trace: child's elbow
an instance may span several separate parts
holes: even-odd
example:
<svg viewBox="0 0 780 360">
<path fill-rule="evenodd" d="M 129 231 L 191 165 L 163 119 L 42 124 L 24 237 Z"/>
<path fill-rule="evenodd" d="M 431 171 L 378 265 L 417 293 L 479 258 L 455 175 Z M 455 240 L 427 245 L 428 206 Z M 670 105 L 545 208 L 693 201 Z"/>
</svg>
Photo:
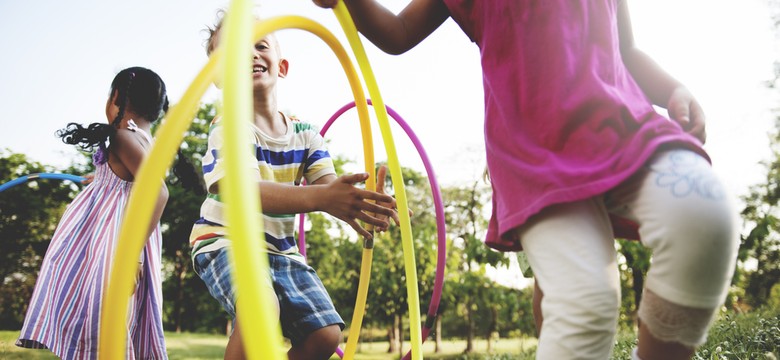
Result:
<svg viewBox="0 0 780 360">
<path fill-rule="evenodd" d="M 404 43 L 389 43 L 378 46 L 383 52 L 392 55 L 401 55 L 409 50 L 415 46 Z"/>
<path fill-rule="evenodd" d="M 162 204 L 166 204 L 169 198 L 169 192 L 167 187 L 164 183 L 161 188 L 160 193 L 158 197 L 158 202 Z"/>
</svg>

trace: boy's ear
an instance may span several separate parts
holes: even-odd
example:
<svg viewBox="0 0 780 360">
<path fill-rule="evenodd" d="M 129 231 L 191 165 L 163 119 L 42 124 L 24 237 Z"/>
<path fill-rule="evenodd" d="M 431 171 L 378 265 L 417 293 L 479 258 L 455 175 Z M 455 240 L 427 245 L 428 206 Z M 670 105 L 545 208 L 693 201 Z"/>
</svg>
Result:
<svg viewBox="0 0 780 360">
<path fill-rule="evenodd" d="M 285 59 L 280 59 L 279 66 L 279 77 L 281 78 L 285 78 L 288 72 L 289 68 L 289 62 Z"/>
</svg>

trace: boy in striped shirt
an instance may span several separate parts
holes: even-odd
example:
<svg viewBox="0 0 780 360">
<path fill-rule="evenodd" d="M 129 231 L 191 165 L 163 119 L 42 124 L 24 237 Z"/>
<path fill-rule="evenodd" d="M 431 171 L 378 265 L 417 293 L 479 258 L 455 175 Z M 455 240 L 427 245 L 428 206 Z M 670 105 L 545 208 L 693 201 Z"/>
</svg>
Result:
<svg viewBox="0 0 780 360">
<path fill-rule="evenodd" d="M 333 354 L 341 340 L 341 331 L 345 326 L 315 271 L 307 265 L 296 244 L 294 233 L 294 214 L 323 210 L 344 221 L 366 238 L 373 235 L 359 224 L 358 219 L 383 231 L 389 226 L 388 217 L 396 219 L 394 199 L 387 195 L 357 188 L 355 184 L 366 180 L 369 175 L 365 173 L 337 177 L 323 139 L 313 125 L 292 119 L 277 110 L 277 80 L 286 76 L 289 65 L 287 60 L 281 57 L 279 44 L 273 35 L 269 35 L 254 45 L 252 74 L 255 118 L 245 132 L 254 146 L 254 158 L 245 165 L 252 168 L 260 190 L 263 213 L 257 215 L 264 223 L 271 278 L 264 286 L 275 292 L 283 334 L 291 341 L 292 346 L 288 353 L 289 359 L 327 359 Z M 209 129 L 208 149 L 203 159 L 204 179 L 209 193 L 201 208 L 201 217 L 194 225 L 190 239 L 195 270 L 208 287 L 210 292 L 234 319 L 238 309 L 253 307 L 250 303 L 237 307 L 237 295 L 231 281 L 228 254 L 231 247 L 218 186 L 224 175 L 224 164 L 220 154 L 223 143 L 223 130 L 218 118 Z M 225 359 L 245 359 L 238 320 L 234 320 L 234 327 L 225 351 Z M 207 51 L 209 55 L 217 46 L 221 22 L 210 31 Z M 299 186 L 304 178 L 309 186 Z"/>
</svg>

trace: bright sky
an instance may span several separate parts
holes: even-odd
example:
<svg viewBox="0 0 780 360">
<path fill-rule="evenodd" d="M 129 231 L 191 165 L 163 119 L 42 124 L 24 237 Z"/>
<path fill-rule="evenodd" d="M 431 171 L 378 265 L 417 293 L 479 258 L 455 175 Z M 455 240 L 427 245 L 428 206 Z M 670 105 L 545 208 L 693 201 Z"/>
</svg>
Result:
<svg viewBox="0 0 780 360">
<path fill-rule="evenodd" d="M 26 154 L 33 160 L 64 167 L 77 157 L 74 147 L 63 144 L 53 133 L 70 122 L 88 123 L 105 121 L 104 106 L 111 80 L 118 71 L 128 66 L 145 66 L 158 72 L 167 83 L 171 100 L 175 104 L 207 60 L 203 47 L 206 26 L 214 23 L 216 9 L 227 6 L 226 0 L 145 0 L 131 1 L 109 0 L 0 0 L 0 34 L 4 35 L 5 54 L 0 58 L 0 107 L 3 111 L 0 147 Z M 692 89 L 708 115 L 708 141 L 705 147 L 712 157 L 716 171 L 723 177 L 738 204 L 737 196 L 745 194 L 748 185 L 760 181 L 764 171 L 758 162 L 769 157 L 767 132 L 771 130 L 770 93 L 761 83 L 772 76 L 776 45 L 764 0 L 631 0 L 635 36 L 639 46 Z M 475 181 L 481 176 L 484 165 L 482 82 L 477 49 L 450 19 L 443 26 L 416 48 L 400 56 L 385 55 L 364 41 L 385 101 L 407 120 L 427 150 L 441 185 Z M 290 75 L 281 82 L 280 109 L 321 126 L 337 109 L 353 99 L 339 64 L 326 45 L 313 35 L 297 30 L 284 30 L 278 33 L 284 55 L 291 63 Z M 256 2 L 261 16 L 303 15 L 323 24 L 348 46 L 332 13 L 314 6 L 309 0 L 268 0 Z M 352 111 L 330 129 L 331 153 L 362 161 L 358 126 Z M 397 126 L 393 132 L 402 165 L 424 170 L 413 147 Z M 385 5 L 398 12 L 409 0 L 384 0 Z M 375 134 L 377 161 L 385 158 L 378 130 Z M 203 100 L 212 102 L 220 93 L 212 89 Z"/>
</svg>

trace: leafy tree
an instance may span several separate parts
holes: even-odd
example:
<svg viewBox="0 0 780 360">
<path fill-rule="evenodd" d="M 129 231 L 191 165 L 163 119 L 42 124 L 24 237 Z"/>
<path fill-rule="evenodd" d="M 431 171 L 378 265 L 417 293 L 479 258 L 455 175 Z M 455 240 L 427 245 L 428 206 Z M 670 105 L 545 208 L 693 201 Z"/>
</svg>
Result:
<svg viewBox="0 0 780 360">
<path fill-rule="evenodd" d="M 769 298 L 771 288 L 780 282 L 780 237 L 778 233 L 780 226 L 778 219 L 778 200 L 780 200 L 780 189 L 778 185 L 780 178 L 780 159 L 778 151 L 780 151 L 780 136 L 776 132 L 771 142 L 773 159 L 766 163 L 767 171 L 765 183 L 752 186 L 748 195 L 742 198 L 747 204 L 741 213 L 749 232 L 742 236 L 742 242 L 739 252 L 739 260 L 744 263 L 750 261 L 755 262 L 755 270 L 744 269 L 742 274 L 745 285 L 745 300 L 749 306 L 759 306 L 765 304 Z"/>
<path fill-rule="evenodd" d="M 622 301 L 620 314 L 621 324 L 624 326 L 632 326 L 637 322 L 637 318 L 636 314 L 641 300 L 645 277 L 650 265 L 651 251 L 638 241 L 618 239 L 618 245 L 619 255 L 623 258 L 619 265 L 619 269 L 621 281 L 621 291 Z"/>
<path fill-rule="evenodd" d="M 199 211 L 205 195 L 191 189 L 186 189 L 173 172 L 169 171 L 166 180 L 170 196 L 161 220 L 161 225 L 163 236 L 163 269 L 164 324 L 165 328 L 172 331 L 223 332 L 229 319 L 218 303 L 210 295 L 205 285 L 193 270 L 190 254 L 189 236 L 194 222 L 199 218 Z M 206 151 L 209 126 L 216 113 L 216 104 L 202 104 L 184 137 L 181 149 L 183 156 L 194 164 L 195 168 L 200 170 L 202 157 Z M 202 176 L 199 170 L 197 176 Z"/>
<path fill-rule="evenodd" d="M 364 322 L 373 326 L 387 329 L 389 345 L 388 352 L 402 352 L 405 334 L 404 327 L 404 319 L 408 318 L 408 296 L 406 286 L 406 274 L 404 266 L 404 257 L 399 227 L 391 226 L 389 232 L 375 236 L 370 287 Z M 412 234 L 412 241 L 414 249 L 420 298 L 421 315 L 427 313 L 433 287 L 437 257 L 437 241 L 435 212 L 427 178 L 418 172 L 408 168 L 402 168 L 409 209 L 414 213 L 411 218 Z M 388 189 L 393 189 L 392 180 L 389 176 L 387 182 Z M 359 271 L 359 262 L 355 262 L 355 271 Z M 355 285 L 359 274 L 349 274 L 355 277 Z M 354 295 L 349 301 L 354 302 Z"/>
<path fill-rule="evenodd" d="M 483 282 L 493 282 L 485 277 L 486 266 L 498 267 L 508 265 L 509 259 L 502 253 L 490 249 L 482 242 L 487 226 L 484 204 L 488 203 L 488 193 L 485 186 L 481 186 L 478 180 L 468 186 L 449 188 L 444 190 L 444 196 L 448 205 L 445 210 L 447 218 L 448 233 L 453 237 L 455 246 L 463 250 L 458 253 L 460 264 L 460 276 L 454 279 L 454 286 L 459 305 L 458 311 L 462 313 L 466 320 L 466 337 L 467 343 L 465 353 L 474 351 L 473 343 L 477 328 L 477 321 L 476 314 L 479 302 L 488 307 L 494 307 L 490 312 L 497 311 L 500 304 L 492 303 L 482 297 L 489 296 L 489 292 L 480 291 Z"/>
<path fill-rule="evenodd" d="M 780 237 L 778 233 L 780 226 L 778 219 L 778 202 L 780 198 L 780 133 L 780 116 L 776 115 L 774 131 L 770 135 L 770 144 L 771 156 L 769 160 L 764 162 L 766 169 L 765 179 L 762 183 L 751 186 L 748 195 L 744 196 L 745 207 L 741 212 L 746 233 L 741 236 L 742 243 L 740 247 L 738 258 L 742 265 L 737 271 L 734 281 L 744 286 L 744 302 L 749 306 L 754 307 L 764 305 L 769 301 L 772 288 L 780 283 Z M 770 14 L 774 22 L 776 35 L 780 33 L 780 0 L 768 0 Z M 774 78 L 766 83 L 770 89 L 777 90 L 780 83 L 780 62 L 776 61 Z M 776 107 L 775 114 L 779 113 Z"/>
</svg>

